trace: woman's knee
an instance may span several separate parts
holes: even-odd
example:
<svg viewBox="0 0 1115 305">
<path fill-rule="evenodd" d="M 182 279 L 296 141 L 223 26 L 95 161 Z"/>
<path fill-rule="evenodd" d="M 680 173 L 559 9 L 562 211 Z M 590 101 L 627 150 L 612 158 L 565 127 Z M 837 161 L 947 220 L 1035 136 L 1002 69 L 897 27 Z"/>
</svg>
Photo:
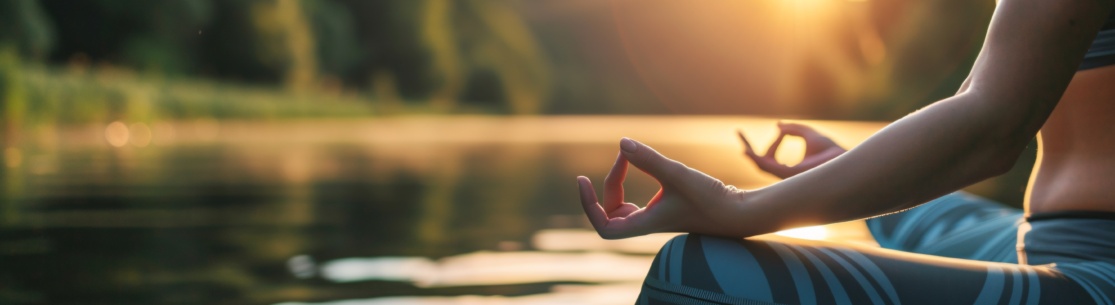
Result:
<svg viewBox="0 0 1115 305">
<path fill-rule="evenodd" d="M 655 257 L 648 273 L 647 278 L 664 281 L 669 281 L 671 275 L 669 271 L 680 268 L 683 264 L 679 263 L 684 256 L 684 246 L 691 235 L 689 234 L 681 234 L 672 238 L 662 246 Z"/>
<path fill-rule="evenodd" d="M 749 300 L 771 300 L 771 288 L 763 269 L 763 264 L 776 263 L 776 258 L 772 258 L 773 253 L 764 250 L 765 241 L 724 238 L 688 234 L 677 236 L 665 244 L 655 258 L 647 275 L 646 286 L 657 287 L 661 289 L 693 289 L 736 298 L 745 298 Z"/>
<path fill-rule="evenodd" d="M 695 267 L 684 262 L 712 263 L 713 264 L 735 262 L 742 260 L 756 260 L 750 248 L 755 247 L 757 243 L 765 243 L 761 240 L 753 240 L 707 236 L 698 234 L 681 234 L 671 239 L 660 249 L 655 258 L 654 262 L 662 267 L 674 268 Z"/>
<path fill-rule="evenodd" d="M 762 241 L 714 237 L 695 234 L 683 234 L 675 237 L 664 245 L 654 259 L 648 278 L 679 284 L 704 282 L 713 283 L 718 279 L 736 279 L 746 277 L 760 277 L 764 274 L 761 265 L 770 258 L 765 255 L 754 253 L 751 248 L 758 247 Z"/>
</svg>

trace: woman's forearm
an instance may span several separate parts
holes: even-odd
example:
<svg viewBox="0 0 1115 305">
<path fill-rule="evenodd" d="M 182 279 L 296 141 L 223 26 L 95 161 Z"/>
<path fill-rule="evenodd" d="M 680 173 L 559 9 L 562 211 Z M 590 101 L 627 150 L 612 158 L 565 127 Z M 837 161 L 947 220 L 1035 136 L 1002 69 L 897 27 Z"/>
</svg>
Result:
<svg viewBox="0 0 1115 305">
<path fill-rule="evenodd" d="M 978 105 L 980 96 L 973 93 L 966 93 L 944 100 L 893 123 L 845 154 L 811 170 L 765 188 L 745 193 L 739 208 L 743 236 L 767 233 L 791 227 L 829 223 L 875 216 L 908 208 L 984 179 L 1003 173 L 1010 168 L 1036 131 L 1022 131 L 1023 121 L 980 113 L 984 111 L 995 111 L 994 107 Z M 1019 132 L 1004 134 L 999 126 L 1008 124 L 1020 125 Z"/>
</svg>

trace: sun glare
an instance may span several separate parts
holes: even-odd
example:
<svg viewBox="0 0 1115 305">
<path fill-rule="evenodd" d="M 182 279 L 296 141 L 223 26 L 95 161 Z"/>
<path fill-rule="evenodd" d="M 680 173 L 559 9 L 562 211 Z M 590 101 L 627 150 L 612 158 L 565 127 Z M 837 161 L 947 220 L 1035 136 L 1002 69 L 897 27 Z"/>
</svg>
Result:
<svg viewBox="0 0 1115 305">
<path fill-rule="evenodd" d="M 795 238 L 813 240 L 820 240 L 825 239 L 828 235 L 828 229 L 822 226 L 813 226 L 809 227 L 805 227 L 785 230 L 774 233 L 781 236 Z"/>
<path fill-rule="evenodd" d="M 803 11 L 809 11 L 816 10 L 826 5 L 830 0 L 782 0 L 785 4 L 791 8 Z"/>
</svg>

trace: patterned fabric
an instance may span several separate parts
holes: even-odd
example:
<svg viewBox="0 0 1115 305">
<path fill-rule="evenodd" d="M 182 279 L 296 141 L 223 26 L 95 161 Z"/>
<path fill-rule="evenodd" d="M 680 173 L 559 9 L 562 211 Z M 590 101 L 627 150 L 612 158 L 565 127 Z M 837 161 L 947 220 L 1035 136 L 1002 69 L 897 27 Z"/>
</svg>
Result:
<svg viewBox="0 0 1115 305">
<path fill-rule="evenodd" d="M 1115 295 L 1115 266 L 1108 261 L 1087 261 L 1092 258 L 1115 253 L 1115 248 L 1098 240 L 1114 240 L 1104 236 L 1115 229 L 1115 221 L 1110 221 L 1095 234 L 1073 241 L 1092 240 L 1071 248 L 1096 255 L 1063 261 L 1042 252 L 1028 253 L 1028 259 L 1058 263 L 1033 266 L 1017 264 L 1018 256 L 1013 254 L 1016 228 L 1022 223 L 1025 229 L 1054 232 L 1049 227 L 1080 227 L 1070 219 L 1046 221 L 1032 227 L 1020 221 L 1022 213 L 969 195 L 953 194 L 909 211 L 869 220 L 869 227 L 883 246 L 901 250 L 937 253 L 930 255 L 872 247 L 775 237 L 752 238 L 740 240 L 694 235 L 681 235 L 668 242 L 657 255 L 645 281 L 637 304 L 1111 304 Z M 1023 240 L 1050 240 L 1047 233 Z M 1054 245 L 1041 245 L 1045 249 L 1058 248 Z"/>
<path fill-rule="evenodd" d="M 1085 55 L 1078 70 L 1082 70 L 1100 67 L 1108 65 L 1115 64 L 1115 14 L 1111 14 L 1105 23 L 1097 34 Z"/>
<path fill-rule="evenodd" d="M 1022 210 L 1010 208 L 995 202 L 961 192 L 955 192 L 904 212 L 891 214 L 866 220 L 867 226 L 882 248 L 947 257 L 996 262 L 1017 263 L 1017 230 L 1020 224 L 1024 222 Z"/>
</svg>

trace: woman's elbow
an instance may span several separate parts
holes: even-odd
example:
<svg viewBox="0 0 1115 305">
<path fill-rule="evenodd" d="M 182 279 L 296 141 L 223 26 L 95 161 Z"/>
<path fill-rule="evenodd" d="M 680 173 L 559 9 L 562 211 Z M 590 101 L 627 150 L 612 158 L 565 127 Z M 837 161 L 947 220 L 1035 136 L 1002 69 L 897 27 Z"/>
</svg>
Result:
<svg viewBox="0 0 1115 305">
<path fill-rule="evenodd" d="M 993 160 L 988 167 L 987 178 L 996 177 L 1008 173 L 1016 164 L 1018 159 L 1018 155 L 1011 156 L 1007 155 L 1003 155 L 1002 157 L 997 160 Z"/>
<path fill-rule="evenodd" d="M 977 167 L 981 169 L 981 178 L 984 179 L 995 177 L 1005 174 L 1014 168 L 1029 142 L 1017 143 L 1007 143 L 996 141 L 985 144 L 985 149 L 982 150 L 981 156 L 974 161 L 978 163 Z"/>
</svg>

